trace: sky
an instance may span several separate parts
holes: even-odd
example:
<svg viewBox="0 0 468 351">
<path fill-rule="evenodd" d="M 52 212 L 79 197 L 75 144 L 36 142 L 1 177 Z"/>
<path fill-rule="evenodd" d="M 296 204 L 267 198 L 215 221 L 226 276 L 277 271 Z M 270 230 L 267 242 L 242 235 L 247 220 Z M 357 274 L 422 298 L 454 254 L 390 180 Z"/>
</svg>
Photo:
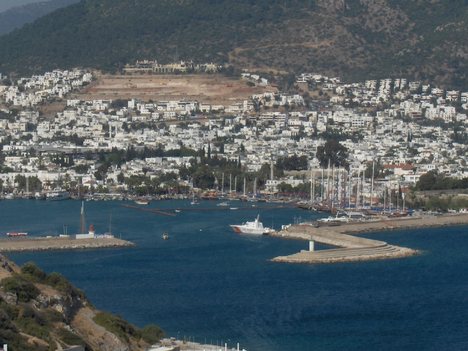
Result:
<svg viewBox="0 0 468 351">
<path fill-rule="evenodd" d="M 0 0 L 0 12 L 2 12 L 10 8 L 17 6 L 19 6 L 36 2 L 41 2 L 46 0 Z"/>
</svg>

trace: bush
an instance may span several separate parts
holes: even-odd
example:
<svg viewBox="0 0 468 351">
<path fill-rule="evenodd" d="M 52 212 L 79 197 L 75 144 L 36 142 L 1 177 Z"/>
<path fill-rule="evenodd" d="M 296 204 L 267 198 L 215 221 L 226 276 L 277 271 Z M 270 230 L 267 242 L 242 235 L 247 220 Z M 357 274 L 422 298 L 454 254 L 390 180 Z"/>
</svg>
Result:
<svg viewBox="0 0 468 351">
<path fill-rule="evenodd" d="M 106 312 L 99 312 L 93 319 L 95 323 L 103 327 L 108 331 L 112 333 L 118 337 L 128 342 L 131 336 L 138 338 L 142 337 L 139 330 L 129 323 L 118 316 L 116 316 Z"/>
<path fill-rule="evenodd" d="M 55 272 L 49 274 L 46 279 L 45 282 L 49 285 L 60 291 L 65 292 L 66 292 L 71 288 L 71 284 L 69 283 L 67 279 L 60 274 Z"/>
<path fill-rule="evenodd" d="M 14 321 L 15 325 L 23 332 L 29 335 L 37 337 L 45 340 L 49 337 L 49 333 L 48 322 L 41 313 L 26 305 L 24 306 L 19 315 Z"/>
<path fill-rule="evenodd" d="M 57 334 L 61 341 L 70 346 L 86 346 L 86 343 L 81 338 L 70 331 L 66 329 L 63 328 L 59 330 Z"/>
<path fill-rule="evenodd" d="M 161 340 L 165 335 L 161 328 L 159 326 L 151 324 L 146 326 L 142 329 L 141 330 L 141 338 L 146 342 L 150 344 L 153 344 Z"/>
<path fill-rule="evenodd" d="M 52 309 L 48 309 L 43 312 L 42 311 L 42 316 L 46 322 L 51 324 L 54 323 L 60 322 L 64 322 L 64 315 L 59 312 L 55 310 Z"/>
<path fill-rule="evenodd" d="M 30 282 L 19 276 L 12 276 L 14 277 L 9 277 L 2 280 L 1 284 L 6 292 L 8 292 L 16 294 L 20 302 L 28 302 L 32 299 L 36 298 L 40 293 L 38 289 Z"/>
<path fill-rule="evenodd" d="M 82 299 L 86 299 L 85 294 L 80 290 L 76 288 L 64 277 L 60 273 L 53 272 L 46 277 L 44 283 L 49 285 L 61 292 L 69 295 L 78 297 Z"/>
<path fill-rule="evenodd" d="M 28 262 L 21 267 L 21 272 L 26 279 L 37 282 L 42 282 L 46 278 L 47 274 L 43 271 L 32 262 Z"/>
</svg>

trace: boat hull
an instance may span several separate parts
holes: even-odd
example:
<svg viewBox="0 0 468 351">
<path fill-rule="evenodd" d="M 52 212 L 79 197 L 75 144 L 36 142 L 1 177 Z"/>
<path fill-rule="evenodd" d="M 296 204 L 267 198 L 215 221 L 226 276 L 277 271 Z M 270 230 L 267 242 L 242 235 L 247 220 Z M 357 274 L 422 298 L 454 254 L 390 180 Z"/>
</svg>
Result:
<svg viewBox="0 0 468 351">
<path fill-rule="evenodd" d="M 244 234 L 259 235 L 268 234 L 265 231 L 266 228 L 261 229 L 247 228 L 243 226 L 235 225 L 230 225 L 230 226 L 233 230 L 235 232 L 239 234 Z"/>
</svg>

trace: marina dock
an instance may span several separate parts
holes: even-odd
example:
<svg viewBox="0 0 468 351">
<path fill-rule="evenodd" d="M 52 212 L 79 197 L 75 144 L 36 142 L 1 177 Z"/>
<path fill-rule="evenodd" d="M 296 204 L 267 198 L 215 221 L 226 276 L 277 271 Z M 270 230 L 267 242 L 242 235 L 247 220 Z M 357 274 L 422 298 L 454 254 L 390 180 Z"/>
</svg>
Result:
<svg viewBox="0 0 468 351">
<path fill-rule="evenodd" d="M 0 252 L 4 253 L 11 252 L 41 251 L 54 250 L 78 250 L 87 249 L 108 248 L 131 247 L 135 245 L 131 242 L 116 238 L 105 238 L 81 239 L 54 237 L 52 238 L 45 237 L 27 237 L 23 238 L 10 238 L 0 239 Z"/>
<path fill-rule="evenodd" d="M 287 256 L 280 256 L 271 260 L 275 262 L 300 263 L 326 263 L 349 262 L 399 258 L 417 255 L 419 251 L 408 248 L 392 245 L 382 241 L 358 237 L 350 234 L 358 234 L 368 232 L 378 232 L 382 231 L 425 228 L 468 224 L 468 214 L 433 216 L 381 219 L 375 221 L 351 223 L 330 227 L 316 227 L 304 224 L 300 225 L 294 225 L 272 235 L 284 238 L 309 240 L 309 251 L 304 250 L 298 253 Z M 333 249 L 315 251 L 315 242 L 321 243 L 338 247 Z"/>
</svg>

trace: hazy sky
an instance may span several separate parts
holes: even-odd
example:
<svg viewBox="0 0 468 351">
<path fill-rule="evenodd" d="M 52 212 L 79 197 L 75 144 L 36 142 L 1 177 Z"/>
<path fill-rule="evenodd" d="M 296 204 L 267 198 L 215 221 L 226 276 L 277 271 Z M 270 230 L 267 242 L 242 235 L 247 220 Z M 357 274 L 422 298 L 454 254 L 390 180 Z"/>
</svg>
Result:
<svg viewBox="0 0 468 351">
<path fill-rule="evenodd" d="M 23 5 L 31 3 L 38 2 L 47 1 L 45 0 L 0 0 L 0 12 L 2 12 L 12 7 Z"/>
</svg>

